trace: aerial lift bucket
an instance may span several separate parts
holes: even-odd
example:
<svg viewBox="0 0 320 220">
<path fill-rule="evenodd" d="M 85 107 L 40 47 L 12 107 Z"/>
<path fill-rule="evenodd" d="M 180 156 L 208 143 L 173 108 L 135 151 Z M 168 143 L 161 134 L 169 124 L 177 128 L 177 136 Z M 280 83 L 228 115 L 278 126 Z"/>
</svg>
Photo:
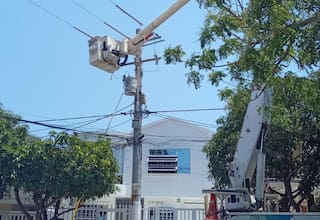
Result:
<svg viewBox="0 0 320 220">
<path fill-rule="evenodd" d="M 206 213 L 206 215 L 205 220 L 218 220 L 218 215 L 217 202 L 215 194 L 211 193 L 210 194 L 210 198 L 208 210 Z"/>
</svg>

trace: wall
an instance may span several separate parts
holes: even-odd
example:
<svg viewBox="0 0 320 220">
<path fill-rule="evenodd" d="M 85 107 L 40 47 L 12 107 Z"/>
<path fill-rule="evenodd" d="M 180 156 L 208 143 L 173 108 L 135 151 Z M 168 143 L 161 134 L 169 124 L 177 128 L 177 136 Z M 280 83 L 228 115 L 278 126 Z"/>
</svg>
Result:
<svg viewBox="0 0 320 220">
<path fill-rule="evenodd" d="M 184 196 L 195 197 L 202 197 L 202 189 L 211 188 L 213 184 L 207 179 L 208 169 L 208 162 L 205 157 L 205 155 L 202 151 L 203 147 L 211 137 L 212 132 L 208 130 L 201 128 L 191 124 L 176 120 L 162 120 L 143 127 L 142 132 L 144 134 L 142 156 L 142 196 L 171 196 L 180 197 Z M 190 149 L 190 173 L 174 174 L 169 174 L 163 173 L 159 174 L 147 172 L 148 168 L 147 159 L 150 149 Z M 127 185 L 128 195 L 130 195 L 132 171 L 132 146 L 125 148 L 123 183 Z"/>
</svg>

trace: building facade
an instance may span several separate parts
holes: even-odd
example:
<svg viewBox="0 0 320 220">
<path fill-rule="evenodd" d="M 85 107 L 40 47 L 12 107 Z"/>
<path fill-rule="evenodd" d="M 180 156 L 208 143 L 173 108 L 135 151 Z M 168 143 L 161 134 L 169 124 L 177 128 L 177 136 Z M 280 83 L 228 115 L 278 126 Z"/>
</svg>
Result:
<svg viewBox="0 0 320 220">
<path fill-rule="evenodd" d="M 202 150 L 205 145 L 211 138 L 212 132 L 208 130 L 189 123 L 178 120 L 170 119 L 163 119 L 142 127 L 143 140 L 142 138 L 142 174 L 141 191 L 142 197 L 155 197 L 159 196 L 180 197 L 202 197 L 202 189 L 209 188 L 214 184 L 207 178 L 208 174 L 208 162 Z M 130 196 L 131 192 L 132 170 L 132 145 L 130 146 L 115 148 L 115 156 L 119 162 L 122 179 L 122 183 L 126 189 L 126 195 Z"/>
</svg>

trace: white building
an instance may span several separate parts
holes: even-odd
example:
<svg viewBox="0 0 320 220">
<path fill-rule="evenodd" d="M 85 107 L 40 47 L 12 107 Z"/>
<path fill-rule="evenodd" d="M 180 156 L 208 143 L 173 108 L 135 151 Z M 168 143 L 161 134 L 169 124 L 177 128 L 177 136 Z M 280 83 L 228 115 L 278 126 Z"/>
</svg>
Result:
<svg viewBox="0 0 320 220">
<path fill-rule="evenodd" d="M 141 191 L 142 197 L 203 197 L 202 193 L 202 189 L 210 188 L 213 184 L 208 179 L 208 162 L 202 150 L 205 145 L 211 138 L 212 132 L 208 130 L 189 123 L 178 120 L 168 119 L 164 119 L 147 125 L 142 128 L 142 133 L 144 136 L 142 140 L 142 176 Z M 126 195 L 130 196 L 131 192 L 132 164 L 132 146 L 128 146 L 123 149 L 123 161 L 119 161 L 122 168 L 122 178 L 127 190 Z"/>
</svg>

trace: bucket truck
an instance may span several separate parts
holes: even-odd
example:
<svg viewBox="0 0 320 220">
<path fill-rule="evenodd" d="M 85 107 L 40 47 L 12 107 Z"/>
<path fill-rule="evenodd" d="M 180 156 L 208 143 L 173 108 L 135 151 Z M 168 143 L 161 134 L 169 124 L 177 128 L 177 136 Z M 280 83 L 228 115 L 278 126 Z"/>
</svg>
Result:
<svg viewBox="0 0 320 220">
<path fill-rule="evenodd" d="M 190 1 L 188 0 L 178 0 L 162 14 L 142 30 L 138 32 L 136 36 L 130 39 L 126 38 L 121 41 L 113 39 L 108 36 L 101 37 L 97 36 L 90 40 L 89 41 L 89 46 L 90 64 L 94 66 L 107 72 L 112 73 L 118 70 L 121 66 L 125 64 L 129 55 L 137 55 L 144 43 L 148 41 L 153 34 L 153 31 L 175 13 L 187 3 Z M 123 57 L 123 61 L 119 60 Z"/>
<path fill-rule="evenodd" d="M 240 137 L 237 144 L 233 160 L 228 167 L 228 175 L 231 183 L 231 187 L 227 189 L 215 189 L 203 190 L 203 193 L 215 194 L 219 198 L 222 203 L 220 207 L 220 211 L 254 211 L 259 207 L 264 198 L 264 184 L 265 162 L 265 155 L 263 151 L 263 142 L 267 132 L 268 126 L 270 123 L 270 118 L 266 108 L 271 105 L 272 93 L 271 89 L 262 86 L 262 89 L 256 89 L 252 91 L 249 103 L 247 107 L 241 130 Z M 255 196 L 252 195 L 251 190 L 251 183 L 256 170 L 256 179 Z"/>
</svg>

